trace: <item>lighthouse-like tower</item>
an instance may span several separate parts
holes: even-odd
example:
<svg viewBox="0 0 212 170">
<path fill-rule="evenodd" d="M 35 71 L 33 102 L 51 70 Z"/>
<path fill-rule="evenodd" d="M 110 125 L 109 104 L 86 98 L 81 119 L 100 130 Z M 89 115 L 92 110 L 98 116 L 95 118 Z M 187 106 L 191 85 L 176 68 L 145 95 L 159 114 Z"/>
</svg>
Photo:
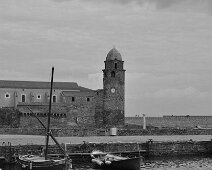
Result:
<svg viewBox="0 0 212 170">
<path fill-rule="evenodd" d="M 124 63 L 124 61 L 122 61 L 122 59 L 121 55 L 118 50 L 114 47 L 115 48 L 111 49 L 107 55 L 105 63 L 105 69 L 103 69 L 103 119 L 105 125 L 112 126 L 117 126 L 124 125 L 124 124 L 125 118 L 124 120 L 125 114 L 124 112 L 125 108 L 125 71 L 123 67 Z"/>
</svg>

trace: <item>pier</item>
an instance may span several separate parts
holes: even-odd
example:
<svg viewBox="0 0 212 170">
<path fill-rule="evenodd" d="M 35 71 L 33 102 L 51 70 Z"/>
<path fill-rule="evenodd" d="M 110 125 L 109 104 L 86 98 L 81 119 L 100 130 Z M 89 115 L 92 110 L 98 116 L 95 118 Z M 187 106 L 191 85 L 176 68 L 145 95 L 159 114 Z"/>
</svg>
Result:
<svg viewBox="0 0 212 170">
<path fill-rule="evenodd" d="M 81 161 L 88 162 L 91 160 L 90 156 L 90 152 L 94 150 L 100 150 L 106 152 L 115 153 L 131 157 L 138 156 L 139 154 L 147 158 L 164 156 L 173 157 L 171 156 L 200 155 L 212 155 L 212 141 L 195 141 L 191 140 L 185 141 L 155 141 L 151 139 L 145 142 L 113 142 L 106 143 L 88 142 L 84 141 L 83 143 L 76 144 L 66 143 L 67 152 L 70 157 L 73 161 L 73 162 L 77 162 Z M 1 153 L 0 157 L 7 163 L 13 163 L 18 155 L 25 154 L 40 154 L 42 149 L 45 145 L 30 144 L 20 145 L 16 145 L 12 146 L 9 142 L 8 144 L 0 146 L 0 153 Z M 49 154 L 53 157 L 58 157 L 62 156 L 62 155 L 56 145 L 50 145 L 49 150 Z M 60 145 L 65 148 L 65 143 Z"/>
</svg>

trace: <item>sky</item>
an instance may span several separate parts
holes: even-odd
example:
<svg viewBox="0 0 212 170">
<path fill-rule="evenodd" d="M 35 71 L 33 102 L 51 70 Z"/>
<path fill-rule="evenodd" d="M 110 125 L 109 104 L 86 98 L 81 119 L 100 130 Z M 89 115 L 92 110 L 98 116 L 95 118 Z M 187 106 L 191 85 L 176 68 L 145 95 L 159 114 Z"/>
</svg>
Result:
<svg viewBox="0 0 212 170">
<path fill-rule="evenodd" d="M 5 80 L 50 81 L 51 67 L 55 66 L 55 72 L 54 81 L 76 82 L 81 86 L 93 89 L 103 89 L 102 71 L 107 54 L 114 46 L 118 49 L 122 56 L 126 73 L 125 96 L 125 112 L 126 116 L 132 116 L 146 114 L 146 116 L 181 115 L 212 115 L 212 11 L 212 0 L 206 0 L 95 0 L 0 0 L 0 79 Z"/>
</svg>

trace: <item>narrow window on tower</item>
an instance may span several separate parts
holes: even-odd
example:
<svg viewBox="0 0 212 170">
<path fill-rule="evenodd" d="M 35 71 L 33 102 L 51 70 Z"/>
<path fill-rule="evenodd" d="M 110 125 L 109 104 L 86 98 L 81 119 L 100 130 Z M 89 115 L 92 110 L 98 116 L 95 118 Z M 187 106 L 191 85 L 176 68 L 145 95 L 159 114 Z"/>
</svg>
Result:
<svg viewBox="0 0 212 170">
<path fill-rule="evenodd" d="M 90 98 L 88 96 L 87 98 L 87 102 L 90 102 Z"/>
<path fill-rule="evenodd" d="M 72 102 L 76 101 L 75 100 L 75 97 L 72 97 Z"/>
<path fill-rule="evenodd" d="M 115 63 L 115 69 L 117 69 L 117 63 Z"/>
<path fill-rule="evenodd" d="M 113 70 L 111 73 L 111 77 L 115 77 L 115 72 Z"/>
</svg>

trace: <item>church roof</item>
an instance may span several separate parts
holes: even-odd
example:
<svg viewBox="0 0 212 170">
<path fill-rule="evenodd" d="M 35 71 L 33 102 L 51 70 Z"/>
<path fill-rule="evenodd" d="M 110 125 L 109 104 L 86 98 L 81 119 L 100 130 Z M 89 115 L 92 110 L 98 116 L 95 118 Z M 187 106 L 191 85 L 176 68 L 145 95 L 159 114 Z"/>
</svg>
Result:
<svg viewBox="0 0 212 170">
<path fill-rule="evenodd" d="M 4 80 L 0 80 L 0 88 L 10 88 L 27 89 L 50 89 L 50 82 L 34 81 L 20 81 Z M 54 82 L 53 85 L 53 89 L 71 90 L 89 91 L 91 90 L 80 86 L 75 82 Z"/>
<path fill-rule="evenodd" d="M 120 53 L 114 46 L 114 48 L 110 50 L 108 54 L 107 53 L 106 61 L 114 60 L 118 60 L 122 61 L 122 58 Z"/>
</svg>

